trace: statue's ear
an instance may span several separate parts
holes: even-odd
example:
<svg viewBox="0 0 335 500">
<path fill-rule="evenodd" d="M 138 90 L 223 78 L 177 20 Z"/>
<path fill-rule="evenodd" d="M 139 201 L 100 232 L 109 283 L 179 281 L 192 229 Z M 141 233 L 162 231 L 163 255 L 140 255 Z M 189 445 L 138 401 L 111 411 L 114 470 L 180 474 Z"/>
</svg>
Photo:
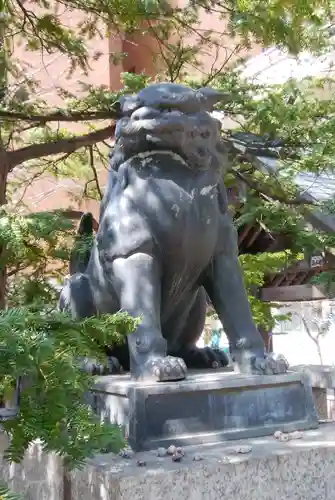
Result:
<svg viewBox="0 0 335 500">
<path fill-rule="evenodd" d="M 120 97 L 120 98 L 117 104 L 118 109 L 119 111 L 120 117 L 123 116 L 129 117 L 139 106 L 140 105 L 140 101 L 137 95 L 128 95 Z"/>
<path fill-rule="evenodd" d="M 203 97 L 206 109 L 206 111 L 212 111 L 215 104 L 219 102 L 223 102 L 225 103 L 230 101 L 231 99 L 231 95 L 227 93 L 221 92 L 218 91 L 212 88 L 210 88 L 205 87 L 197 90 L 198 93 Z"/>
<path fill-rule="evenodd" d="M 116 116 L 115 118 L 118 119 L 121 115 L 122 117 L 121 102 L 121 98 L 113 104 L 112 109 Z"/>
<path fill-rule="evenodd" d="M 77 273 L 83 273 L 85 272 L 90 258 L 92 246 L 93 233 L 94 225 L 94 221 L 92 213 L 83 213 L 78 227 L 74 245 L 70 255 L 69 268 L 69 272 L 71 276 Z"/>
<path fill-rule="evenodd" d="M 84 235 L 93 235 L 93 217 L 92 213 L 88 212 L 87 212 L 82 215 L 79 224 L 77 231 L 77 236 Z"/>
</svg>

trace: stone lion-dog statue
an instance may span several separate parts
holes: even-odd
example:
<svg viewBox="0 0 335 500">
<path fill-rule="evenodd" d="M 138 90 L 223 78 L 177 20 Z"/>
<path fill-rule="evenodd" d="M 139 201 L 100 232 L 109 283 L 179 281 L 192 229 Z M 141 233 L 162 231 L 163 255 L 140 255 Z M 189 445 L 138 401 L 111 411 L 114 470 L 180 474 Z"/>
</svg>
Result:
<svg viewBox="0 0 335 500">
<path fill-rule="evenodd" d="M 102 313 L 116 313 L 120 309 L 142 320 L 136 331 L 129 335 L 125 346 L 106 351 L 109 357 L 108 369 L 111 373 L 121 364 L 136 380 L 177 381 L 187 377 L 187 368 L 206 368 L 221 367 L 228 364 L 228 357 L 222 350 L 195 347 L 204 327 L 206 311 L 206 293 L 222 323 L 230 344 L 230 352 L 235 368 L 242 373 L 257 374 L 277 374 L 286 372 L 288 367 L 283 357 L 265 353 L 263 340 L 254 323 L 238 259 L 237 235 L 228 208 L 227 195 L 223 180 L 223 173 L 227 163 L 226 149 L 220 136 L 221 124 L 209 114 L 223 96 L 213 89 L 205 88 L 196 90 L 174 83 L 159 83 L 148 86 L 135 95 L 122 97 L 119 103 L 121 116 L 116 125 L 115 144 L 110 157 L 109 179 L 101 205 L 99 230 L 85 259 L 73 252 L 70 265 L 70 276 L 60 295 L 60 309 L 70 311 L 74 318 L 82 318 Z M 92 234 L 92 215 L 85 214 L 80 224 L 79 237 Z"/>
</svg>

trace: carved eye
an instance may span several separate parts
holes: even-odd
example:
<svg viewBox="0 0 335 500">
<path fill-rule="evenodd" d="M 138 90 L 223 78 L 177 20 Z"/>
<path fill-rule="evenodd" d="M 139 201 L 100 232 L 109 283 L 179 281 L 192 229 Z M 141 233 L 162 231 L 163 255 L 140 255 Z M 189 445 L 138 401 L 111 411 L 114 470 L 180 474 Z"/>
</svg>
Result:
<svg viewBox="0 0 335 500">
<path fill-rule="evenodd" d="M 201 137 L 205 139 L 208 139 L 210 136 L 210 132 L 207 130 L 201 132 Z"/>
</svg>

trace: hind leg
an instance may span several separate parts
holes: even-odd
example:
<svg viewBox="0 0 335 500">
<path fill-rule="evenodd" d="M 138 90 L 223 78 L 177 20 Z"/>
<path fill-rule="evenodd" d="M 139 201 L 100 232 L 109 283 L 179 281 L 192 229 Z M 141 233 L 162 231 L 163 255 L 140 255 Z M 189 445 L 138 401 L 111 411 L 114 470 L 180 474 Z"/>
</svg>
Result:
<svg viewBox="0 0 335 500">
<path fill-rule="evenodd" d="M 213 349 L 209 347 L 199 348 L 196 345 L 202 334 L 205 324 L 207 303 L 205 290 L 202 286 L 197 293 L 186 320 L 182 332 L 180 346 L 175 352 L 170 354 L 183 358 L 188 368 L 193 369 L 220 368 L 229 365 L 229 359 L 225 352 L 224 352 L 219 349 Z"/>
</svg>

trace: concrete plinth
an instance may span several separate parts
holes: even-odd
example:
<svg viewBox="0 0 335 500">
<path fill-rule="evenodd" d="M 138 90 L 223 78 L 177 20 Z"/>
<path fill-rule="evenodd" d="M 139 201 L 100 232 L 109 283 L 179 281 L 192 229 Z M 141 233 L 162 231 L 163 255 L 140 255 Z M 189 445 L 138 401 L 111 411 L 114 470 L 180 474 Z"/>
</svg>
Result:
<svg viewBox="0 0 335 500">
<path fill-rule="evenodd" d="M 212 500 L 227 499 L 252 500 L 334 500 L 335 484 L 335 427 L 331 424 L 321 425 L 318 430 L 304 432 L 302 439 L 279 443 L 273 436 L 211 446 L 189 447 L 184 449 L 185 454 L 181 462 L 175 464 L 170 457 L 160 458 L 154 452 L 141 452 L 129 460 L 108 455 L 99 456 L 92 460 L 84 471 L 75 472 L 72 477 L 72 500 Z M 251 452 L 242 454 L 237 451 L 248 446 Z M 199 462 L 193 459 L 199 454 L 203 457 Z M 142 467 L 138 466 L 139 461 L 146 464 Z"/>
<path fill-rule="evenodd" d="M 227 440 L 248 438 L 271 435 L 279 428 L 285 431 L 310 429 L 318 427 L 318 419 L 308 377 L 302 373 L 294 373 L 272 376 L 246 376 L 224 371 L 192 372 L 186 381 L 172 383 L 141 383 L 132 381 L 128 375 L 97 377 L 91 405 L 101 418 L 125 427 L 130 446 L 136 451 L 153 449 L 161 446 L 166 447 L 172 444 L 180 446 L 193 445 L 200 443 L 217 443 Z"/>
<path fill-rule="evenodd" d="M 207 500 L 229 499 L 252 500 L 334 500 L 335 484 L 335 424 L 321 424 L 318 429 L 303 432 L 301 438 L 282 442 L 272 436 L 213 445 L 202 445 L 194 447 L 185 447 L 182 462 L 174 462 L 170 456 L 158 457 L 156 451 L 136 453 L 132 458 L 126 459 L 114 454 L 98 455 L 88 460 L 84 468 L 70 473 L 63 469 L 60 457 L 43 451 L 41 444 L 33 443 L 21 465 L 11 465 L 5 462 L 2 457 L 4 450 L 9 444 L 8 437 L 0 434 L 0 479 L 5 482 L 25 500 Z"/>
<path fill-rule="evenodd" d="M 291 370 L 297 372 L 303 373 L 309 377 L 318 414 L 320 420 L 335 420 L 335 367 L 328 365 L 297 365 L 289 368 Z"/>
</svg>

